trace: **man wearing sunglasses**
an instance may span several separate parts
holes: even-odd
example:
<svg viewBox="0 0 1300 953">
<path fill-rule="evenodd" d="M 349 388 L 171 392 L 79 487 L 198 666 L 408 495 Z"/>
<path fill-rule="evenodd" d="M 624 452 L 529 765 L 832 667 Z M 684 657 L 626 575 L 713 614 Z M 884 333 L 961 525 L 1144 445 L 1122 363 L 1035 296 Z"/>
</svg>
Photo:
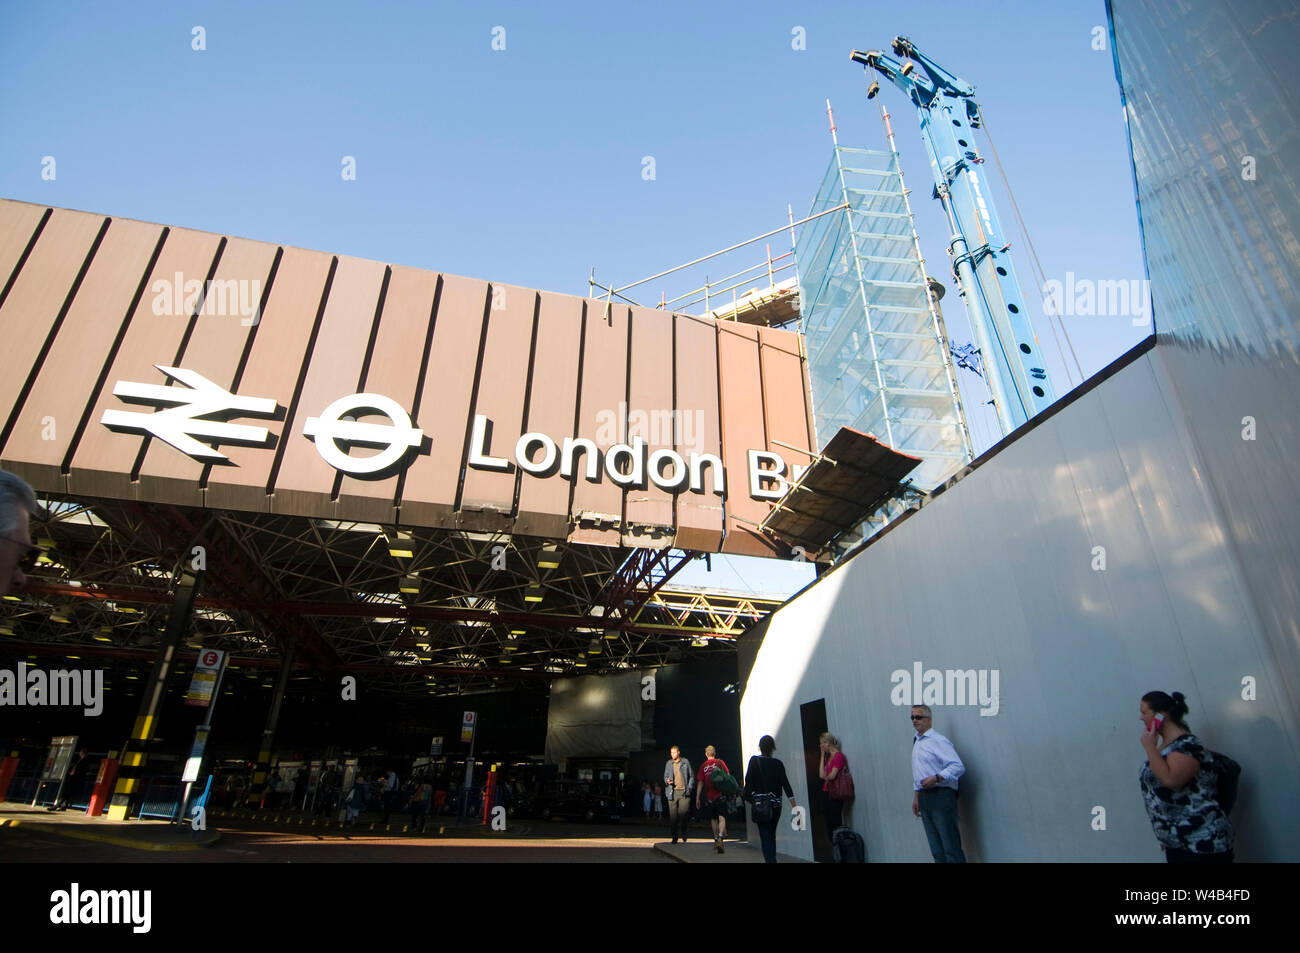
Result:
<svg viewBox="0 0 1300 953">
<path fill-rule="evenodd" d="M 958 827 L 957 796 L 958 779 L 965 773 L 964 765 L 948 738 L 935 732 L 932 727 L 932 710 L 927 706 L 912 706 L 910 718 L 914 733 L 912 753 L 914 783 L 913 814 L 922 818 L 934 861 L 940 863 L 966 863 Z"/>
<path fill-rule="evenodd" d="M 7 595 L 11 588 L 23 586 L 26 581 L 26 573 L 31 571 L 42 550 L 30 542 L 29 517 L 37 512 L 35 496 L 30 486 L 14 474 L 0 470 L 0 596 Z"/>
</svg>

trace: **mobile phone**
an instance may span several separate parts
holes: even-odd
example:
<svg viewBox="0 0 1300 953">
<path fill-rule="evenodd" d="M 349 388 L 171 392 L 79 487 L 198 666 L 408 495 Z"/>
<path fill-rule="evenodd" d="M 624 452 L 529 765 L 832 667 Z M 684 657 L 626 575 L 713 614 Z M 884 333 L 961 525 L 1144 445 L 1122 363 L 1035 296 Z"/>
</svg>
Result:
<svg viewBox="0 0 1300 953">
<path fill-rule="evenodd" d="M 1149 726 L 1149 730 L 1153 732 L 1159 732 L 1165 718 L 1165 714 L 1157 713 L 1151 720 Z"/>
</svg>

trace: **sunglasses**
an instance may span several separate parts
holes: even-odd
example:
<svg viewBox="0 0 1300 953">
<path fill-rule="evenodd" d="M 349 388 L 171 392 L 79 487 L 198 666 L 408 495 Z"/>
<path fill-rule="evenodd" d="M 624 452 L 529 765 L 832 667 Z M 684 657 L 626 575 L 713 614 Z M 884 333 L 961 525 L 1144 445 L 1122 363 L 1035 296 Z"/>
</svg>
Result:
<svg viewBox="0 0 1300 953">
<path fill-rule="evenodd" d="M 24 544 L 23 541 L 9 537 L 0 537 L 0 539 L 8 540 L 26 546 L 26 550 L 19 558 L 17 566 L 26 575 L 33 571 L 39 558 L 44 554 L 44 550 L 39 546 L 29 543 Z"/>
<path fill-rule="evenodd" d="M 919 716 L 914 715 L 910 716 L 910 720 L 914 721 L 921 720 L 926 720 L 932 716 L 927 716 L 923 715 Z"/>
</svg>

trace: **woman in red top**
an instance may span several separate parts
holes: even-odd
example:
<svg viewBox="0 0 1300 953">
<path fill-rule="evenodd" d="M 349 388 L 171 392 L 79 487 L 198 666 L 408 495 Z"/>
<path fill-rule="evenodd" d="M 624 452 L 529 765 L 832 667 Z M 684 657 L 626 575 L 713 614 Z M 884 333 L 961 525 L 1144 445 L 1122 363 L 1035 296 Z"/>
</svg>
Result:
<svg viewBox="0 0 1300 953">
<path fill-rule="evenodd" d="M 842 752 L 839 740 L 827 730 L 820 735 L 820 758 L 819 777 L 823 779 L 823 802 L 830 832 L 834 832 L 839 827 L 844 826 L 843 810 L 846 803 L 851 805 L 851 801 L 847 802 L 832 798 L 829 793 L 829 784 L 848 764 Z"/>
<path fill-rule="evenodd" d="M 715 767 L 729 774 L 729 770 L 723 760 L 717 758 L 714 746 L 710 745 L 705 748 L 705 760 L 697 772 L 696 807 L 700 811 L 702 797 L 708 801 L 706 812 L 710 818 L 714 836 L 715 848 L 719 854 L 724 852 L 723 841 L 726 835 L 726 813 L 727 797 L 712 785 L 711 774 Z"/>
</svg>

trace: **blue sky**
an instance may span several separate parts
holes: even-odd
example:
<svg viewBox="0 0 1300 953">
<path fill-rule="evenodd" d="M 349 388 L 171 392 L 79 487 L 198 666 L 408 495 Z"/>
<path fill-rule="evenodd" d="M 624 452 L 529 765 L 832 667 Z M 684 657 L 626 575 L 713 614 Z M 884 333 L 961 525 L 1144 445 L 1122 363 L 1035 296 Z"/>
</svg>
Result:
<svg viewBox="0 0 1300 953">
<path fill-rule="evenodd" d="M 1110 50 L 1093 50 L 1093 29 L 1106 23 L 1103 2 L 962 3 L 687 4 L 175 3 L 4 5 L 0 17 L 0 195 L 584 295 L 589 271 L 620 286 L 782 225 L 789 202 L 797 219 L 806 213 L 831 153 L 824 100 L 831 99 L 842 145 L 885 148 L 876 103 L 866 102 L 863 69 L 849 61 L 849 49 L 887 49 L 894 34 L 908 35 L 924 52 L 973 84 L 1049 279 L 1128 280 L 1143 278 L 1127 143 Z M 946 228 L 931 189 L 915 116 L 897 91 L 886 85 L 879 99 L 890 109 L 930 272 L 950 285 Z M 1085 373 L 1093 373 L 1149 333 L 1126 316 L 1066 318 Z M 997 195 L 1023 285 L 1035 285 L 1006 197 Z M 1045 324 L 1038 328 L 1060 394 L 1069 387 Z M 955 296 L 945 301 L 952 337 L 970 341 Z M 971 411 L 977 440 L 994 436 L 978 407 Z M 356 180 L 341 178 L 343 156 L 355 156 Z M 44 156 L 56 159 L 56 179 L 41 178 Z M 192 49 L 195 26 L 203 27 L 206 50 Z M 654 157 L 655 179 L 642 178 L 645 156 Z M 769 573 L 748 563 L 742 581 Z"/>
</svg>

